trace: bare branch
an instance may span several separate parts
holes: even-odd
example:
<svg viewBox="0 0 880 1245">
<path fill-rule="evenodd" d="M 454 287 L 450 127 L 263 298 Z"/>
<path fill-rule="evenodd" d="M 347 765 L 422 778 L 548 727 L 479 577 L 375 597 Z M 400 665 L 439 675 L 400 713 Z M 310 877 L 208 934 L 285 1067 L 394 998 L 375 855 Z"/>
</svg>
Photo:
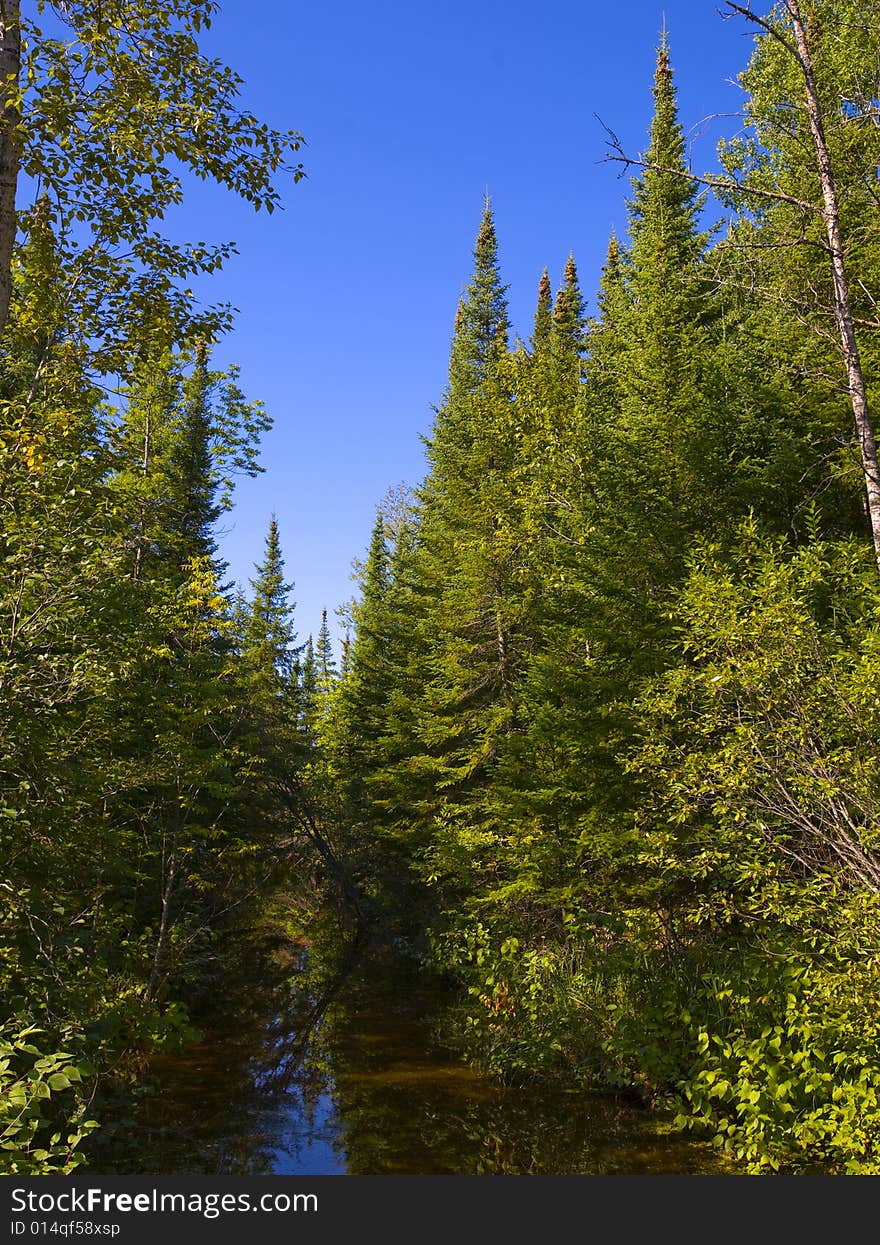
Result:
<svg viewBox="0 0 880 1245">
<path fill-rule="evenodd" d="M 722 17 L 727 20 L 734 16 L 741 16 L 762 28 L 768 34 L 776 40 L 800 63 L 800 55 L 796 45 L 787 40 L 777 26 L 752 11 L 750 3 L 745 6 L 735 3 L 731 0 L 726 0 L 727 13 L 721 13 Z"/>
<path fill-rule="evenodd" d="M 749 195 L 769 201 L 788 203 L 812 214 L 822 216 L 823 210 L 821 205 L 779 191 L 745 185 L 732 178 L 723 178 L 697 175 L 688 171 L 627 155 L 615 133 L 602 123 L 609 137 L 608 146 L 610 151 L 604 158 L 606 162 L 622 163 L 626 169 L 633 167 L 672 176 L 698 184 L 719 192 Z"/>
</svg>

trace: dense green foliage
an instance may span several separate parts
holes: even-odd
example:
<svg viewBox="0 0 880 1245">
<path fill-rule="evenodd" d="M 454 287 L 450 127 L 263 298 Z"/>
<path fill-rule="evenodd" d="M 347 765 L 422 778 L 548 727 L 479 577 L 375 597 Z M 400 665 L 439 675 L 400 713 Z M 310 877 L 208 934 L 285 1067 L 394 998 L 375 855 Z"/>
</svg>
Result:
<svg viewBox="0 0 880 1245">
<path fill-rule="evenodd" d="M 89 1105 L 110 1074 L 122 1076 L 137 1049 L 173 1045 L 190 1034 L 185 1000 L 206 980 L 217 925 L 283 857 L 303 847 L 289 805 L 308 750 L 277 528 L 273 522 L 251 601 L 233 602 L 217 555 L 214 524 L 230 507 L 235 478 L 258 473 L 258 442 L 269 418 L 240 391 L 235 372 L 212 369 L 207 332 L 227 317 L 199 310 L 183 286 L 189 274 L 218 266 L 226 247 L 179 248 L 163 242 L 154 226 L 181 191 L 170 157 L 265 207 L 278 199 L 273 179 L 297 138 L 276 133 L 236 108 L 237 76 L 200 53 L 196 36 L 217 6 L 200 0 L 40 5 L 52 34 L 23 17 L 26 48 L 20 134 L 24 169 L 39 181 L 40 198 L 20 212 L 10 319 L 0 345 L 0 620 L 0 1172 L 67 1172 L 80 1161 L 79 1142 L 94 1126 Z"/>
<path fill-rule="evenodd" d="M 221 265 L 229 245 L 172 246 L 155 228 L 181 194 L 181 166 L 271 210 L 300 136 L 273 132 L 237 106 L 238 78 L 199 51 L 199 33 L 218 7 L 209 0 L 37 3 L 25 22 L 22 88 L 5 110 L 0 138 L 41 190 L 19 215 L 9 319 L 0 342 L 0 1171 L 69 1172 L 79 1163 L 95 1094 L 149 1048 L 175 1048 L 193 1035 L 188 1005 L 211 981 L 220 926 L 285 861 L 345 897 L 349 911 L 442 968 L 464 998 L 473 1053 L 510 1080 L 546 1076 L 624 1087 L 670 1109 L 680 1128 L 711 1139 L 748 1170 L 879 1172 L 880 584 L 865 508 L 865 438 L 854 434 L 853 354 L 842 340 L 840 265 L 845 267 L 869 410 L 878 397 L 880 253 L 877 0 L 789 0 L 762 19 L 745 73 L 746 129 L 721 149 L 724 177 L 691 176 L 665 35 L 658 52 L 648 146 L 632 184 L 627 239 L 612 238 L 591 317 L 570 255 L 556 293 L 545 269 L 528 344 L 513 342 L 494 219 L 487 201 L 454 327 L 447 384 L 429 437 L 426 480 L 379 506 L 340 664 L 325 611 L 318 634 L 298 644 L 278 525 L 273 518 L 249 593 L 231 591 L 215 538 L 239 474 L 255 475 L 267 415 L 210 356 L 227 310 L 195 307 L 186 280 Z M 829 245 L 827 184 L 791 31 L 801 12 L 839 212 L 840 251 Z M 703 188 L 720 188 L 727 221 L 705 229 Z"/>
<path fill-rule="evenodd" d="M 587 320 L 572 258 L 555 301 L 545 270 L 530 344 L 512 347 L 493 216 L 487 203 L 452 340 L 448 385 L 428 443 L 429 472 L 402 526 L 380 511 L 364 569 L 348 669 L 332 699 L 322 738 L 338 795 L 341 832 L 372 908 L 458 979 L 471 1000 L 469 1024 L 477 1054 L 507 1077 L 599 1078 L 676 1107 L 679 1126 L 711 1137 L 750 1169 L 877 1171 L 879 1063 L 877 1058 L 878 814 L 877 706 L 880 600 L 835 323 L 815 157 L 783 5 L 759 31 L 744 79 L 749 128 L 723 151 L 727 224 L 708 232 L 701 227 L 702 200 L 689 173 L 665 36 L 658 53 L 650 143 L 633 184 L 626 246 L 612 237 L 594 318 Z M 880 51 L 876 5 L 820 0 L 803 6 L 843 215 L 843 233 L 869 395 L 876 395 L 880 274 L 876 85 Z"/>
<path fill-rule="evenodd" d="M 22 170 L 42 189 L 40 203 L 51 219 L 63 261 L 59 269 L 55 295 L 63 301 L 67 340 L 88 348 L 101 371 L 125 371 L 147 325 L 154 334 L 163 318 L 171 323 L 175 340 L 193 345 L 197 337 L 230 326 L 230 307 L 198 308 L 187 283 L 200 274 L 216 271 L 235 248 L 231 241 L 182 243 L 162 232 L 164 215 L 183 198 L 183 170 L 218 183 L 257 207 L 272 212 L 281 198 L 275 175 L 288 171 L 296 180 L 304 174 L 295 158 L 303 139 L 297 132 L 279 133 L 239 106 L 240 76 L 201 49 L 200 40 L 221 7 L 213 0 L 72 0 L 26 0 L 21 7 L 20 135 L 18 144 Z M 36 204 L 21 213 L 25 229 L 30 224 Z"/>
</svg>

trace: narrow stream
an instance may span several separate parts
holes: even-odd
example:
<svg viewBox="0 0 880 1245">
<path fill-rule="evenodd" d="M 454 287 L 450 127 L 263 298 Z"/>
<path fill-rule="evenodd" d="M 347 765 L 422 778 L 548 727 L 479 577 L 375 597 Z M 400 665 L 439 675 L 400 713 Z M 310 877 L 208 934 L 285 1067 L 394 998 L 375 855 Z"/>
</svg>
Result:
<svg viewBox="0 0 880 1245">
<path fill-rule="evenodd" d="M 651 1115 L 618 1095 L 541 1087 L 506 1087 L 466 1063 L 438 1037 L 449 1002 L 441 989 L 409 962 L 368 950 L 327 967 L 307 945 L 262 938 L 249 940 L 203 1025 L 201 1039 L 179 1053 L 153 1057 L 133 1110 L 104 1112 L 104 1125 L 93 1141 L 89 1170 L 103 1174 L 207 1175 L 703 1173 L 718 1170 L 712 1151 L 687 1140 L 662 1134 Z"/>
</svg>

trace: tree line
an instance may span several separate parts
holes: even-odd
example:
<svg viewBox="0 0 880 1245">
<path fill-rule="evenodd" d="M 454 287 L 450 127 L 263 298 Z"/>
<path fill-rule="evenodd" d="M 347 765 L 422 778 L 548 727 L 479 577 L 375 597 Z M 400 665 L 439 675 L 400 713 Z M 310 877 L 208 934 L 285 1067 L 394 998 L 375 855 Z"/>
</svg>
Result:
<svg viewBox="0 0 880 1245">
<path fill-rule="evenodd" d="M 593 314 L 588 314 L 571 256 L 556 291 L 544 270 L 530 340 L 512 342 L 493 213 L 487 201 L 452 338 L 448 384 L 427 443 L 428 476 L 410 498 L 379 509 L 362 575 L 347 669 L 328 701 L 318 732 L 339 850 L 359 880 L 364 905 L 461 986 L 473 1051 L 506 1077 L 597 1078 L 673 1108 L 677 1125 L 708 1138 L 747 1169 L 877 1171 L 878 1107 L 878 682 L 877 469 L 871 411 L 877 399 L 880 167 L 880 10 L 846 0 L 786 0 L 761 17 L 740 5 L 727 6 L 756 36 L 742 81 L 745 126 L 720 148 L 721 174 L 702 177 L 690 169 L 665 34 L 658 50 L 648 150 L 639 158 L 610 145 L 634 172 L 626 238 L 611 237 Z M 720 197 L 725 221 L 706 227 L 705 194 Z"/>
<path fill-rule="evenodd" d="M 877 391 L 880 265 L 880 23 L 876 0 L 784 0 L 765 16 L 728 4 L 757 36 L 744 73 L 745 127 L 720 148 L 721 174 L 699 176 L 689 167 L 666 37 L 658 50 L 649 146 L 641 157 L 610 147 L 635 172 L 625 237 L 613 237 L 590 314 L 570 256 L 556 288 L 543 272 L 530 340 L 513 341 L 492 210 L 487 202 L 452 337 L 448 384 L 429 437 L 427 478 L 379 507 L 338 671 L 326 614 L 316 641 L 298 642 L 277 523 L 247 592 L 228 584 L 215 533 L 239 475 L 254 475 L 268 416 L 211 357 L 231 312 L 195 301 L 189 282 L 222 266 L 232 244 L 177 244 L 159 231 L 164 213 L 182 198 L 182 167 L 271 211 L 282 179 L 299 179 L 301 135 L 273 131 L 238 106 L 240 79 L 199 47 L 218 6 L 210 0 L 0 1 L 0 687 L 0 1166 L 13 1173 L 72 1171 L 87 1146 L 95 1088 L 130 1069 L 131 1052 L 185 1042 L 193 1033 L 186 1004 L 218 978 L 218 930 L 289 863 L 345 899 L 351 912 L 458 983 L 464 1034 L 475 1056 L 506 1078 L 548 1076 L 624 1087 L 674 1111 L 677 1125 L 712 1139 L 746 1170 L 877 1170 L 878 707 L 880 612 L 876 550 L 879 486 L 871 418 Z M 707 226 L 706 193 L 720 197 L 725 223 Z"/>
<path fill-rule="evenodd" d="M 212 364 L 212 346 L 231 321 L 228 307 L 202 307 L 188 283 L 220 267 L 232 244 L 176 243 L 159 232 L 164 213 L 182 198 L 185 168 L 270 211 L 285 180 L 298 181 L 300 135 L 272 130 L 239 106 L 240 78 L 201 50 L 199 38 L 219 7 L 210 0 L 74 0 L 26 5 L 4 0 L 0 12 L 0 498 L 0 1171 L 23 1173 L 68 1172 L 80 1162 L 93 1119 L 96 1088 L 132 1077 L 132 1052 L 173 1047 L 192 1035 L 186 1003 L 217 982 L 217 930 L 285 862 L 334 861 L 308 805 L 302 779 L 314 741 L 315 704 L 332 662 L 326 625 L 316 647 L 297 644 L 277 525 L 273 520 L 249 591 L 231 586 L 217 546 L 216 523 L 231 507 L 235 479 L 259 472 L 258 445 L 270 422 L 263 408 L 243 395 L 236 370 Z"/>
</svg>

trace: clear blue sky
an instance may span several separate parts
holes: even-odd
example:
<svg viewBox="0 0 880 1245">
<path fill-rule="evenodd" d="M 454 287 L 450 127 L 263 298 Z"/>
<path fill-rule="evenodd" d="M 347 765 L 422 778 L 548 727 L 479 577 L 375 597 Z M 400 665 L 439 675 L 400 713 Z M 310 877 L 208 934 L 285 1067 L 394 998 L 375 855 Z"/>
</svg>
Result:
<svg viewBox="0 0 880 1245">
<path fill-rule="evenodd" d="M 455 304 L 470 273 L 471 251 L 487 187 L 492 198 L 516 334 L 529 335 L 539 276 L 545 263 L 555 284 L 570 250 L 574 251 L 587 297 L 594 292 L 611 227 L 623 232 L 628 181 L 603 160 L 606 138 L 595 113 L 616 131 L 628 150 L 643 150 L 651 113 L 651 78 L 664 8 L 685 127 L 695 127 L 693 161 L 698 171 L 713 166 L 716 139 L 733 124 L 724 117 L 699 127 L 705 117 L 737 110 L 742 97 L 732 81 L 748 60 L 752 36 L 740 22 L 720 20 L 715 0 L 631 0 L 630 4 L 548 0 L 541 6 L 516 0 L 448 0 L 442 5 L 399 0 L 339 0 L 322 5 L 285 0 L 226 0 L 205 45 L 245 77 L 244 104 L 274 126 L 299 129 L 309 141 L 302 156 L 309 177 L 285 193 L 286 210 L 269 218 L 197 182 L 175 224 L 188 238 L 235 239 L 241 254 L 203 288 L 212 300 L 232 302 L 239 310 L 235 332 L 218 347 L 217 360 L 240 362 L 245 392 L 264 400 L 275 424 L 263 447 L 264 475 L 242 483 L 221 544 L 234 579 L 250 575 L 272 511 L 278 519 L 302 637 L 352 594 L 351 560 L 364 552 L 377 503 L 391 484 L 419 482 L 424 466 L 422 442 L 444 385 Z"/>
</svg>

